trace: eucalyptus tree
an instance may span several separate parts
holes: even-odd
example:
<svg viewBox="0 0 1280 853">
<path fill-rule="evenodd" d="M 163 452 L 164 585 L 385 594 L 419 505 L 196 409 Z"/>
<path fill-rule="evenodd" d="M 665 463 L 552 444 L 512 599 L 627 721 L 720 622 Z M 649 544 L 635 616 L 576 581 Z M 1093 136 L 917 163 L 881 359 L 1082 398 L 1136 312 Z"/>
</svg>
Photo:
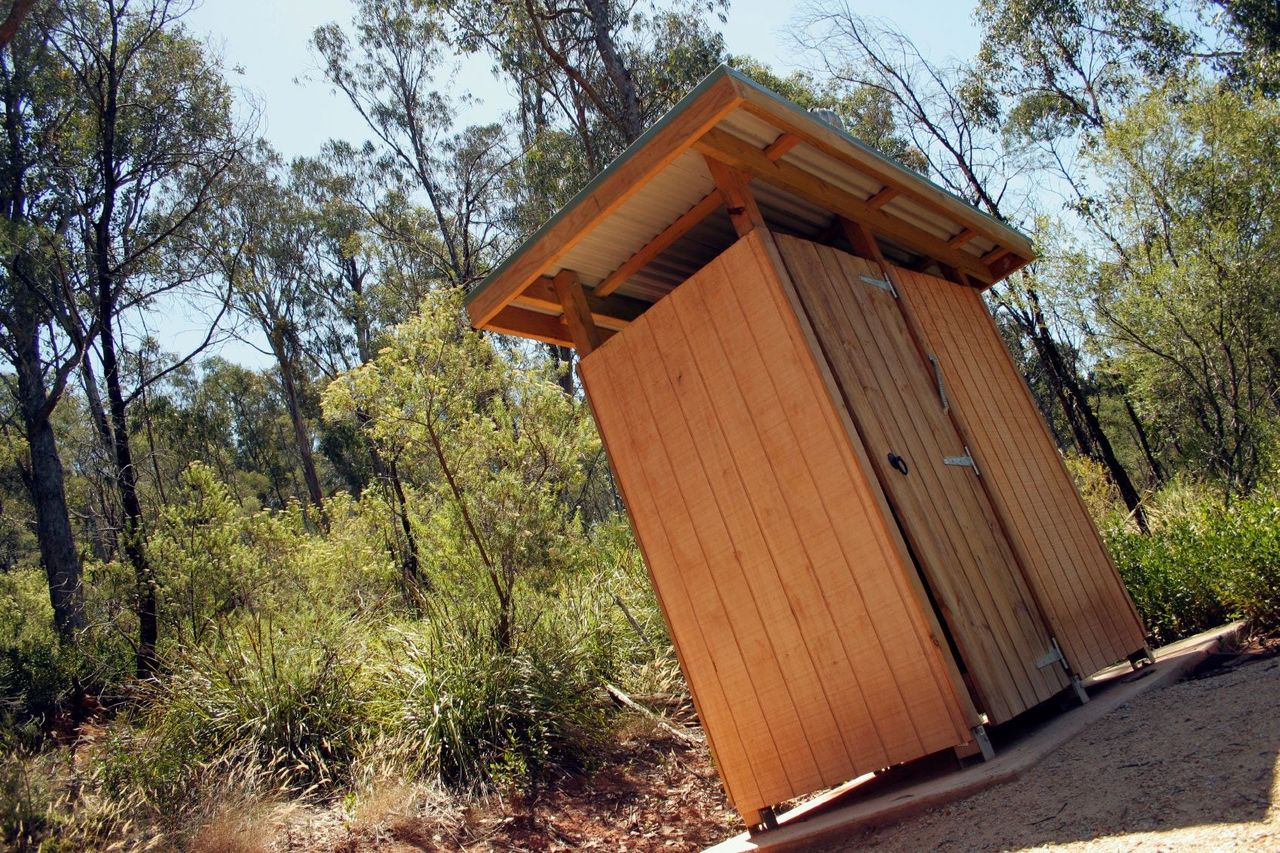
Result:
<svg viewBox="0 0 1280 853">
<path fill-rule="evenodd" d="M 0 55 L 0 218 L 3 259 L 0 263 L 0 348 L 13 372 L 3 382 L 14 403 L 8 414 L 20 424 L 25 450 L 17 459 L 32 505 L 41 562 L 46 572 L 55 623 L 63 638 L 71 639 L 84 622 L 81 568 L 68 511 L 63 465 L 52 417 L 93 336 L 94 325 L 79 314 L 75 285 L 61 274 L 71 259 L 65 237 L 74 209 L 64 169 L 82 155 L 84 142 L 70 76 L 53 43 L 50 15 L 39 15 L 29 21 Z"/>
<path fill-rule="evenodd" d="M 139 673 L 146 674 L 154 669 L 157 626 L 155 577 L 144 552 L 145 531 L 128 407 L 140 391 L 131 387 L 123 369 L 128 318 L 166 298 L 174 298 L 212 272 L 212 253 L 201 250 L 200 233 L 225 190 L 229 170 L 242 156 L 250 138 L 245 124 L 235 118 L 231 93 L 217 61 L 182 27 L 181 18 L 191 5 L 162 0 L 69 0 L 55 27 L 53 42 L 75 87 L 78 120 L 87 135 L 85 155 L 72 174 L 77 209 L 68 227 L 78 245 L 77 265 L 69 271 L 84 309 L 96 330 L 96 354 L 106 392 L 106 414 L 122 514 L 121 547 L 136 576 L 139 629 L 137 656 Z"/>
<path fill-rule="evenodd" d="M 505 217 L 500 192 L 512 158 L 502 126 L 492 125 L 455 130 L 459 100 L 444 91 L 445 53 L 437 17 L 424 3 L 404 0 L 388 3 L 360 0 L 350 33 L 336 23 L 317 28 L 312 41 L 330 83 L 350 101 L 377 140 L 378 169 L 398 179 L 400 191 L 411 204 L 421 199 L 432 220 L 428 239 L 418 246 L 430 258 L 440 285 L 466 286 L 482 275 L 505 236 Z"/>
<path fill-rule="evenodd" d="M 1238 91 L 1204 82 L 1173 83 L 1136 101 L 1114 119 L 1088 158 L 1107 188 L 1099 197 L 1126 251 L 1099 257 L 1080 292 L 1143 406 L 1160 412 L 1162 426 L 1182 449 L 1181 456 L 1222 484 L 1226 498 L 1251 491 L 1271 461 L 1268 456 L 1280 410 L 1280 266 L 1280 104 L 1256 92 Z"/>
<path fill-rule="evenodd" d="M 905 135 L 925 159 L 929 177 L 1002 221 L 1016 222 L 1033 214 L 1027 191 L 1027 166 L 1001 125 L 1002 95 L 987 81 L 1021 73 L 1018 68 L 1000 70 L 980 64 L 964 63 L 939 64 L 926 57 L 904 33 L 894 27 L 856 14 L 844 0 L 813 0 L 792 34 L 798 47 L 808 50 L 824 74 L 846 85 L 867 87 L 886 96 Z M 1077 367 L 1055 335 L 1051 314 L 1034 269 L 1020 272 L 994 295 L 998 305 L 1031 343 L 1052 384 L 1079 451 L 1101 463 L 1140 526 L 1147 526 L 1139 494 L 1104 428 Z M 1031 3 L 1038 10 L 1047 4 Z"/>
<path fill-rule="evenodd" d="M 228 229 L 238 236 L 224 242 L 230 251 L 224 260 L 226 278 L 232 282 L 232 303 L 237 313 L 266 341 L 266 351 L 274 360 L 292 430 L 293 445 L 303 477 L 307 501 L 323 512 L 324 496 L 316 466 L 312 429 L 305 410 L 309 400 L 310 373 L 305 362 L 304 341 L 328 308 L 313 285 L 321 276 L 314 248 L 320 237 L 318 226 L 301 197 L 287 184 L 278 156 L 264 146 L 253 162 L 237 169 L 234 199 L 225 212 Z"/>
</svg>

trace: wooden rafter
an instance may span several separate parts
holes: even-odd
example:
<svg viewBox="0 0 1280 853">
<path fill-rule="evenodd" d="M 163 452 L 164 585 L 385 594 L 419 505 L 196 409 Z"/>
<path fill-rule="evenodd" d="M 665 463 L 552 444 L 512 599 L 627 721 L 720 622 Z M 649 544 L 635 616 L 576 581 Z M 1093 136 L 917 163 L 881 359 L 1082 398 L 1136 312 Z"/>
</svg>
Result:
<svg viewBox="0 0 1280 853">
<path fill-rule="evenodd" d="M 599 181 L 592 194 L 556 221 L 537 242 L 499 273 L 468 304 L 468 313 L 475 326 L 488 328 L 492 317 L 589 234 L 593 228 L 635 193 L 653 176 L 690 148 L 693 141 L 736 108 L 742 100 L 738 85 L 728 76 L 715 82 L 674 119 L 652 133 L 645 145 Z"/>
<path fill-rule="evenodd" d="M 800 168 L 785 162 L 769 161 L 758 148 L 724 131 L 712 129 L 702 136 L 694 147 L 707 156 L 793 192 L 849 219 L 866 224 L 873 231 L 901 243 L 914 251 L 921 252 L 963 270 L 987 285 L 995 279 L 989 269 L 972 256 L 950 247 L 942 240 L 911 224 L 872 207 L 865 201 Z"/>
<path fill-rule="evenodd" d="M 959 248 L 977 236 L 977 232 L 970 228 L 966 227 L 947 241 L 947 245 L 952 248 Z"/>
<path fill-rule="evenodd" d="M 997 246 L 980 257 L 980 261 L 989 266 L 993 264 L 1008 255 L 1012 250 L 1007 247 Z"/>
<path fill-rule="evenodd" d="M 817 122 L 798 121 L 773 107 L 770 96 L 757 90 L 744 88 L 743 109 L 781 131 L 801 136 L 802 141 L 841 161 L 849 160 L 848 146 L 838 132 Z M 885 186 L 898 186 L 902 194 L 929 210 L 954 220 L 960 218 L 962 210 L 967 206 L 959 200 L 952 200 L 930 190 L 927 185 L 916 186 L 903 181 L 901 173 L 888 164 L 866 157 L 859 159 L 858 169 L 878 179 Z M 1031 254 L 1030 243 L 1023 249 L 1014 249 Z M 996 239 L 994 231 L 990 238 Z"/>
<path fill-rule="evenodd" d="M 594 290 L 595 294 L 602 297 L 611 295 L 622 284 L 688 232 L 709 215 L 721 206 L 722 202 L 720 194 L 714 191 L 707 195 L 636 252 L 620 266 L 606 277 Z"/>
<path fill-rule="evenodd" d="M 890 201 L 899 196 L 902 192 L 899 188 L 891 186 L 886 186 L 872 196 L 867 201 L 868 206 L 878 210 Z"/>
<path fill-rule="evenodd" d="M 791 133 L 784 132 L 771 143 L 762 150 L 765 156 L 774 161 L 778 160 L 803 140 L 800 137 Z"/>
<path fill-rule="evenodd" d="M 706 195 L 696 204 L 646 244 L 606 277 L 593 291 L 596 296 L 610 296 L 628 279 L 643 268 L 723 204 L 721 193 L 717 190 Z M 784 133 L 762 150 L 763 156 L 775 162 L 801 142 L 800 137 Z"/>
</svg>

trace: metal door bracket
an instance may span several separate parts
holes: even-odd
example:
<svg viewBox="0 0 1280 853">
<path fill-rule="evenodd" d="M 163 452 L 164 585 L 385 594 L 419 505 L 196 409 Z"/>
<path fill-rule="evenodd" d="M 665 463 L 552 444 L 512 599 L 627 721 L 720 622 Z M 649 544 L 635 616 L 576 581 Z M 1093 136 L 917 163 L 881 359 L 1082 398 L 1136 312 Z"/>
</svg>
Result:
<svg viewBox="0 0 1280 853">
<path fill-rule="evenodd" d="M 965 445 L 965 455 L 959 456 L 944 456 L 943 460 L 946 465 L 962 467 L 971 467 L 976 475 L 981 476 L 979 469 L 968 447 Z"/>
<path fill-rule="evenodd" d="M 1055 663 L 1060 663 L 1065 669 L 1067 665 L 1056 638 L 1051 638 L 1051 648 L 1040 658 L 1035 663 L 1037 669 L 1043 669 L 1050 666 Z"/>
<path fill-rule="evenodd" d="M 886 291 L 897 298 L 898 294 L 891 281 L 887 279 L 881 279 L 861 274 L 860 279 L 865 283 Z"/>
</svg>

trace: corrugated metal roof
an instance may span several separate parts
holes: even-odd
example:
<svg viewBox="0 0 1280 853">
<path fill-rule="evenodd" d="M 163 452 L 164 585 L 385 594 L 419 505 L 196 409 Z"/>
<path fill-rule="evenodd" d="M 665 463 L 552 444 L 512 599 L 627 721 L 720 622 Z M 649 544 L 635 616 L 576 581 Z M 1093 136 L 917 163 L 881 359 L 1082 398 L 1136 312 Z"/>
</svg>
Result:
<svg viewBox="0 0 1280 853">
<path fill-rule="evenodd" d="M 987 285 L 1032 259 L 1031 243 L 1021 234 L 725 66 L 715 71 L 467 295 L 473 322 L 480 327 L 540 278 L 568 269 L 576 272 L 589 293 L 701 200 L 717 191 L 703 153 L 721 139 L 763 166 L 750 176 L 752 193 L 770 228 L 812 238 L 831 234 L 837 211 L 855 220 L 860 210 L 883 242 L 900 251 L 966 266 L 979 282 Z M 615 294 L 652 303 L 683 281 L 737 238 L 723 207 L 700 222 L 619 284 Z M 796 136 L 796 143 L 772 164 L 761 153 L 784 134 Z M 979 259 L 997 245 L 1011 249 L 1011 258 L 988 269 Z M 888 185 L 901 193 L 875 211 L 865 203 Z M 968 229 L 976 235 L 958 247 L 947 247 L 948 240 Z"/>
</svg>

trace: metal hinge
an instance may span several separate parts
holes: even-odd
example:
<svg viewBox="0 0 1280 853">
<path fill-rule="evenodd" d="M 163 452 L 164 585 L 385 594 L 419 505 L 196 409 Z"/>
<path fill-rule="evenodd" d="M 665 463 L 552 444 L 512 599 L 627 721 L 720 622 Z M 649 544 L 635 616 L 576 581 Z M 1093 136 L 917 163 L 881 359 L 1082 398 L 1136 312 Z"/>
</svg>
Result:
<svg viewBox="0 0 1280 853">
<path fill-rule="evenodd" d="M 944 456 L 944 464 L 952 466 L 971 467 L 977 476 L 982 476 L 975 461 L 972 457 L 969 447 L 965 446 L 965 455 L 961 456 Z"/>
<path fill-rule="evenodd" d="M 931 354 L 927 356 L 933 368 L 937 387 L 942 406 L 944 412 L 949 411 L 949 403 L 945 391 L 939 360 L 935 355 Z"/>
<path fill-rule="evenodd" d="M 1035 666 L 1039 669 L 1043 669 L 1050 666 L 1055 663 L 1061 663 L 1066 669 L 1066 662 L 1056 639 L 1051 637 L 1051 648 L 1040 658 L 1036 661 Z"/>
<path fill-rule="evenodd" d="M 861 274 L 860 279 L 865 283 L 886 291 L 890 293 L 895 299 L 898 298 L 898 294 L 890 279 L 881 279 Z"/>
</svg>

